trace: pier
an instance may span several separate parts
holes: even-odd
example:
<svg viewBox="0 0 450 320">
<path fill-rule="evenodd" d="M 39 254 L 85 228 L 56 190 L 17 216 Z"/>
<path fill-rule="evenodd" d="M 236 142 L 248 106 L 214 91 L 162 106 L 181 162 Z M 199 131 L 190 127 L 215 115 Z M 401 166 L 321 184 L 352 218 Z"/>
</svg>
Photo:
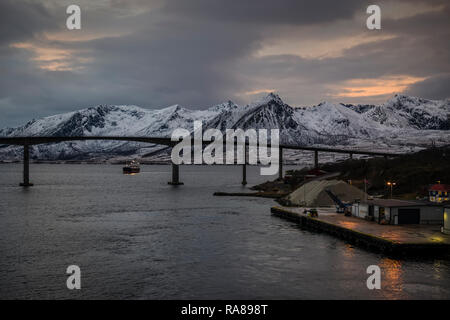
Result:
<svg viewBox="0 0 450 320">
<path fill-rule="evenodd" d="M 315 218 L 309 217 L 302 213 L 305 208 L 276 207 L 272 207 L 271 212 L 275 216 L 298 223 L 301 227 L 318 232 L 323 232 L 339 238 L 356 245 L 378 252 L 395 255 L 441 255 L 450 254 L 450 236 L 440 232 L 441 225 L 382 225 L 356 217 L 349 217 L 334 212 L 336 208 L 319 208 L 319 217 Z"/>
<path fill-rule="evenodd" d="M 162 137 L 148 137 L 108 136 L 81 136 L 59 137 L 47 136 L 43 137 L 35 136 L 29 137 L 0 137 L 0 145 L 16 145 L 23 146 L 23 182 L 20 183 L 20 186 L 29 187 L 33 185 L 30 181 L 29 163 L 30 161 L 30 146 L 41 144 L 57 143 L 71 141 L 107 140 L 124 141 L 129 141 L 153 144 L 156 145 L 163 145 L 169 147 L 176 145 L 179 141 L 174 141 L 170 138 Z M 396 157 L 401 155 L 396 153 L 381 152 L 351 149 L 320 147 L 280 144 L 279 148 L 278 175 L 281 180 L 283 177 L 283 149 L 293 150 L 314 151 L 314 165 L 315 169 L 319 169 L 319 152 L 334 153 L 340 153 L 349 154 L 351 159 L 355 154 L 373 156 L 382 156 L 386 159 L 389 157 Z M 172 163 L 172 179 L 168 183 L 175 186 L 184 184 L 180 180 L 180 170 L 179 165 Z M 246 185 L 247 181 L 246 176 L 247 156 L 245 156 L 245 160 L 242 166 L 242 185 Z M 205 145 L 213 141 L 201 141 Z M 249 145 L 248 140 L 245 144 L 245 150 Z M 192 144 L 197 140 L 192 139 Z M 234 146 L 238 146 L 237 141 Z M 270 148 L 270 144 L 266 147 Z"/>
</svg>

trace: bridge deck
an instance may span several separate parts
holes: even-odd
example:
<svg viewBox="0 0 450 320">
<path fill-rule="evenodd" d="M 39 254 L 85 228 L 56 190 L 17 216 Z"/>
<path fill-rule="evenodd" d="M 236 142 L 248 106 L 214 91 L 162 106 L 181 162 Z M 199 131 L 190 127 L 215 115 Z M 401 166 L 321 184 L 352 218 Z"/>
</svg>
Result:
<svg viewBox="0 0 450 320">
<path fill-rule="evenodd" d="M 9 145 L 32 145 L 50 143 L 57 143 L 67 141 L 77 141 L 100 140 L 130 141 L 155 144 L 170 146 L 172 146 L 178 143 L 177 141 L 172 141 L 171 138 L 165 137 L 151 137 L 123 136 L 83 136 L 61 137 L 45 137 L 34 136 L 30 137 L 0 137 L 0 144 Z M 354 154 L 378 156 L 386 156 L 393 157 L 401 155 L 396 153 L 371 151 L 356 149 L 331 148 L 327 147 L 320 147 L 296 145 L 289 145 L 283 144 L 278 147 L 283 149 L 302 150 L 322 152 L 339 153 Z M 210 143 L 213 141 L 200 141 L 204 144 Z M 196 141 L 192 138 L 192 144 Z"/>
<path fill-rule="evenodd" d="M 130 141 L 163 145 L 170 147 L 178 143 L 178 141 L 174 141 L 170 138 L 160 137 L 102 136 L 83 136 L 61 137 L 46 137 L 35 136 L 31 137 L 0 137 L 0 145 L 22 145 L 24 148 L 24 157 L 23 181 L 20 185 L 25 187 L 33 185 L 30 181 L 29 176 L 29 163 L 30 159 L 29 152 L 29 145 L 52 143 L 58 143 L 66 141 L 108 140 L 123 141 Z M 375 156 L 382 156 L 387 157 L 397 156 L 400 154 L 352 149 L 344 149 L 306 146 L 286 145 L 280 145 L 278 149 L 279 153 L 278 167 L 279 179 L 283 178 L 283 149 L 302 150 L 314 151 L 314 158 L 315 168 L 319 169 L 319 152 L 346 153 L 352 157 L 353 154 L 359 154 Z M 183 184 L 179 180 L 179 166 L 172 162 L 172 180 L 168 184 L 177 185 Z M 243 167 L 243 175 L 242 184 L 246 185 L 246 170 L 247 160 L 244 160 Z M 191 137 L 191 146 L 195 143 L 208 144 L 213 141 L 198 141 Z M 235 141 L 233 145 L 243 145 L 244 143 Z M 226 149 L 227 141 L 224 139 L 223 143 Z M 247 140 L 244 145 L 250 145 Z M 271 147 L 270 143 L 267 147 Z"/>
</svg>

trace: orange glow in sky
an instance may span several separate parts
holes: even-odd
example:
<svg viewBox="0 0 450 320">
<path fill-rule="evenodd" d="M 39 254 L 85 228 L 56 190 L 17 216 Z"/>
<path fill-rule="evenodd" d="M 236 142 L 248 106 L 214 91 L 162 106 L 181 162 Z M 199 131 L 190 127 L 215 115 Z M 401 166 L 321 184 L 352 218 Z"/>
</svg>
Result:
<svg viewBox="0 0 450 320">
<path fill-rule="evenodd" d="M 274 92 L 277 90 L 273 89 L 257 89 L 255 90 L 244 92 L 245 95 L 253 95 L 257 94 L 266 93 Z"/>
<path fill-rule="evenodd" d="M 31 51 L 34 55 L 31 60 L 37 62 L 37 67 L 44 70 L 53 71 L 73 71 L 80 68 L 82 67 L 75 65 L 81 62 L 85 62 L 88 61 L 84 58 L 74 57 L 74 52 L 70 51 L 72 50 L 57 48 L 53 48 L 35 45 L 35 44 L 27 42 L 13 43 L 11 47 L 15 48 L 24 49 Z"/>
<path fill-rule="evenodd" d="M 424 80 L 427 78 L 421 77 L 404 76 L 400 75 L 399 76 L 395 76 L 373 79 L 353 79 L 344 82 L 343 86 L 336 88 L 340 92 L 334 96 L 338 97 L 365 97 L 383 95 L 389 95 L 402 92 L 413 84 Z"/>
</svg>

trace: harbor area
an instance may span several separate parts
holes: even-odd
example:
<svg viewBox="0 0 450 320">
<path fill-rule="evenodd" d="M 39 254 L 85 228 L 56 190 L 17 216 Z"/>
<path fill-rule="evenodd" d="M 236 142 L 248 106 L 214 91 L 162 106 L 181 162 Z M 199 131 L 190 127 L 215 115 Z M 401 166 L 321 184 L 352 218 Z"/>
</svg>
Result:
<svg viewBox="0 0 450 320">
<path fill-rule="evenodd" d="M 318 216 L 312 217 L 305 213 L 310 208 L 300 207 L 291 207 L 277 206 L 271 208 L 272 214 L 281 218 L 296 222 L 302 227 L 315 231 L 327 233 L 359 246 L 375 251 L 391 254 L 400 255 L 434 255 L 445 256 L 450 255 L 450 235 L 442 233 L 440 225 L 428 224 L 384 225 L 356 217 L 337 213 L 335 207 L 326 207 L 316 208 Z"/>
</svg>

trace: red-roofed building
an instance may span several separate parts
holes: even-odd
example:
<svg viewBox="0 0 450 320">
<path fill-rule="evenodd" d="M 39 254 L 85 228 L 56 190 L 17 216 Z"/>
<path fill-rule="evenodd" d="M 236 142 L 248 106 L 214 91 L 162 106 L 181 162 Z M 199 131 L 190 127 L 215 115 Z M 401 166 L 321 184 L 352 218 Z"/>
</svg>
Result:
<svg viewBox="0 0 450 320">
<path fill-rule="evenodd" d="M 436 184 L 429 187 L 429 201 L 434 202 L 440 203 L 445 201 L 449 201 L 450 199 L 450 185 L 442 184 Z"/>
</svg>

